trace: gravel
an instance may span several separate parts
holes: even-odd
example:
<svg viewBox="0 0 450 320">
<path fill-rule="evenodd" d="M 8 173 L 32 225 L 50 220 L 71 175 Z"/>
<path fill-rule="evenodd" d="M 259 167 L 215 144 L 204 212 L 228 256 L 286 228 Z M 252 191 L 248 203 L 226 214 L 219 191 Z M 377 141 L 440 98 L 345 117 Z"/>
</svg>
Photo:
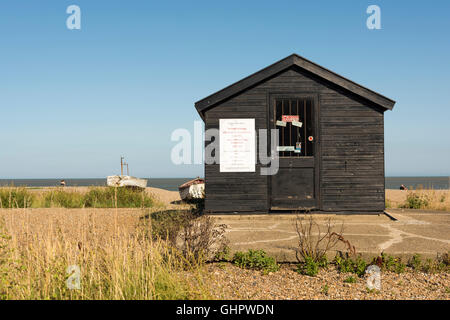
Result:
<svg viewBox="0 0 450 320">
<path fill-rule="evenodd" d="M 240 299 L 297 300 L 301 299 L 324 300 L 331 299 L 336 300 L 358 300 L 373 299 L 404 300 L 422 300 L 429 299 L 450 300 L 450 273 L 427 274 L 414 271 L 410 269 L 401 274 L 389 272 L 382 272 L 381 279 L 381 291 L 368 291 L 366 287 L 366 277 L 360 278 L 353 274 L 343 274 L 338 272 L 333 265 L 326 270 L 322 269 L 316 277 L 301 275 L 295 271 L 296 265 L 282 265 L 280 271 L 264 275 L 259 271 L 242 269 L 228 263 L 215 263 L 207 266 L 207 270 L 210 277 L 211 290 L 215 299 Z M 350 276 L 356 277 L 357 283 L 345 283 L 344 280 Z"/>
</svg>

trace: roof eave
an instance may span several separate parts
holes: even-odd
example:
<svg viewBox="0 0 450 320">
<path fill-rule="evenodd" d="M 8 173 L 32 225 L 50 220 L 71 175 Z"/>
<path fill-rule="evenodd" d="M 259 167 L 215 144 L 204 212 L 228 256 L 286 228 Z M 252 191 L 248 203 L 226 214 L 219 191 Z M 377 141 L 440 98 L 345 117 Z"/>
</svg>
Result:
<svg viewBox="0 0 450 320">
<path fill-rule="evenodd" d="M 296 54 L 293 54 L 285 58 L 276 62 L 271 65 L 248 76 L 243 79 L 224 88 L 196 102 L 195 106 L 202 119 L 204 120 L 204 111 L 212 107 L 218 103 L 251 87 L 278 73 L 283 71 L 293 66 L 297 66 L 317 76 L 333 83 L 382 107 L 387 110 L 392 110 L 395 104 L 395 101 L 356 83 L 327 69 Z"/>
<path fill-rule="evenodd" d="M 294 54 L 294 63 L 295 65 L 312 73 L 341 87 L 355 94 L 375 103 L 388 110 L 392 110 L 396 102 L 395 101 L 380 94 L 357 83 L 317 64 L 309 60 L 298 55 Z"/>
</svg>

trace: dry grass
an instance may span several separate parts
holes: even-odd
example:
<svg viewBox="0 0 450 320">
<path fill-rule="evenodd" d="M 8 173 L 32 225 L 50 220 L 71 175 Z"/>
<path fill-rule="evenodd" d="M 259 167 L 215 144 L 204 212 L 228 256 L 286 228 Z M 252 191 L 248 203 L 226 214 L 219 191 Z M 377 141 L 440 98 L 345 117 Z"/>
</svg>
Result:
<svg viewBox="0 0 450 320">
<path fill-rule="evenodd" d="M 208 298 L 208 293 L 203 284 L 202 266 L 184 260 L 182 256 L 161 241 L 156 241 L 144 236 L 144 231 L 138 225 L 139 218 L 144 212 L 139 209 L 9 209 L 0 211 L 0 299 L 185 299 Z M 73 264 L 81 268 L 81 285 L 79 290 L 70 290 L 65 283 L 69 276 L 66 269 Z"/>
<path fill-rule="evenodd" d="M 421 209 L 437 210 L 444 211 L 450 211 L 450 190 L 433 190 L 421 189 L 419 190 L 410 190 L 406 191 L 398 190 L 386 190 L 386 203 L 392 208 L 396 208 L 409 207 L 408 197 L 413 197 L 411 196 L 417 195 L 418 198 L 424 200 L 420 203 L 422 203 Z"/>
</svg>

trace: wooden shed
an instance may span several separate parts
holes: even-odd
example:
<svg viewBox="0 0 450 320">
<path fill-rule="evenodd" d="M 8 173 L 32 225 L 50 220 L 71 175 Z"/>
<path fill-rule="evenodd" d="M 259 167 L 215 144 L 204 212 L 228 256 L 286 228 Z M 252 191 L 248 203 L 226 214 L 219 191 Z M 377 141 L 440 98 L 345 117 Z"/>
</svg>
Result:
<svg viewBox="0 0 450 320">
<path fill-rule="evenodd" d="M 381 213 L 385 208 L 384 141 L 384 111 L 393 109 L 394 101 L 297 55 L 293 54 L 195 103 L 195 107 L 205 123 L 205 129 L 219 129 L 220 155 L 219 163 L 205 164 L 205 211 L 210 214 L 292 212 L 307 210 L 319 212 L 352 213 Z M 267 129 L 268 152 L 273 148 L 270 137 L 271 129 L 278 129 L 278 143 L 275 150 L 279 157 L 278 169 L 275 175 L 263 175 L 261 169 L 270 166 L 258 160 L 259 145 L 258 136 L 259 129 Z M 249 162 L 249 151 L 254 163 Z M 205 148 L 213 141 L 205 143 Z"/>
</svg>

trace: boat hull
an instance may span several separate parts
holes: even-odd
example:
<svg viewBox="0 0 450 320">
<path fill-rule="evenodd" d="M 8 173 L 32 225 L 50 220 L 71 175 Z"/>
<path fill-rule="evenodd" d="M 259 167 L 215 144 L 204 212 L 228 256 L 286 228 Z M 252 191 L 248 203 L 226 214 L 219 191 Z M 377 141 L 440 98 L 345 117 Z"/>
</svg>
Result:
<svg viewBox="0 0 450 320">
<path fill-rule="evenodd" d="M 130 176 L 123 176 L 115 175 L 113 176 L 108 176 L 107 179 L 107 184 L 108 186 L 117 187 L 133 187 L 146 188 L 147 186 L 147 179 L 142 179 Z"/>
<path fill-rule="evenodd" d="M 179 187 L 179 191 L 180 197 L 182 200 L 186 200 L 203 199 L 205 194 L 205 184 L 203 179 L 198 178 L 187 182 Z"/>
</svg>

